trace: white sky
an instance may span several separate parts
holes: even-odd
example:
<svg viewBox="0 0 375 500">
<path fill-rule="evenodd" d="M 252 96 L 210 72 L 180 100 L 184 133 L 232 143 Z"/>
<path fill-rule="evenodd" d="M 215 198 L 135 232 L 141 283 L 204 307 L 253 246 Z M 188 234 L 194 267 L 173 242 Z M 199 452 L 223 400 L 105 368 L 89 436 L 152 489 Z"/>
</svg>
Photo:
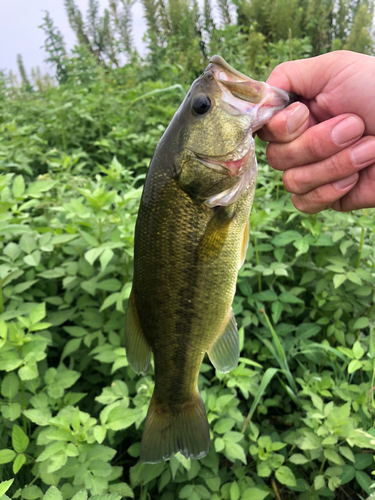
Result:
<svg viewBox="0 0 375 500">
<path fill-rule="evenodd" d="M 37 27 L 42 24 L 42 19 L 45 15 L 44 11 L 48 10 L 55 24 L 63 35 L 68 50 L 72 48 L 76 41 L 75 36 L 69 26 L 63 0 L 0 0 L 0 69 L 17 71 L 17 53 L 22 55 L 26 70 L 29 74 L 32 67 L 40 66 L 43 71 L 49 71 L 49 66 L 43 62 L 47 56 L 44 50 L 44 31 Z M 142 40 L 145 30 L 145 25 L 141 3 L 137 0 L 133 8 L 133 38 L 136 48 L 144 54 L 144 45 Z M 89 0 L 76 0 L 76 3 L 85 17 Z M 102 13 L 108 6 L 108 0 L 99 0 Z"/>
</svg>

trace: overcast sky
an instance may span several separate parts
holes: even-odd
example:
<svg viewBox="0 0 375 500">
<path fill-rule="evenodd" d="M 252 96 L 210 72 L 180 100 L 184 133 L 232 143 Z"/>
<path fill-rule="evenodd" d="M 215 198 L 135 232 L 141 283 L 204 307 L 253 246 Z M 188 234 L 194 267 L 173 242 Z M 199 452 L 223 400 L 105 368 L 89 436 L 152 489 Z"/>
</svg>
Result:
<svg viewBox="0 0 375 500">
<path fill-rule="evenodd" d="M 69 26 L 68 20 L 64 9 L 63 0 L 0 0 L 0 69 L 17 71 L 17 53 L 22 55 L 25 67 L 29 74 L 32 67 L 40 66 L 43 71 L 48 71 L 49 67 L 43 61 L 47 57 L 43 47 L 44 43 L 44 31 L 38 27 L 43 23 L 44 11 L 48 10 L 55 24 L 63 34 L 67 49 L 71 49 L 76 41 L 75 36 Z M 133 37 L 136 48 L 143 54 L 144 46 L 142 40 L 145 30 L 142 6 L 138 0 L 133 8 Z M 88 0 L 75 0 L 84 15 L 87 13 Z M 101 14 L 108 5 L 108 0 L 100 0 Z"/>
</svg>

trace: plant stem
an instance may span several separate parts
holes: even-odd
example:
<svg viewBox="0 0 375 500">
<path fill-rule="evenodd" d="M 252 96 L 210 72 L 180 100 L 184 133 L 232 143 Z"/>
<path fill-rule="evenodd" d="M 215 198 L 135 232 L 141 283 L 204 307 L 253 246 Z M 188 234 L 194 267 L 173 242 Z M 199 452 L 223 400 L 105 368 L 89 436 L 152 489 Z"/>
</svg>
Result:
<svg viewBox="0 0 375 500">
<path fill-rule="evenodd" d="M 276 483 L 274 478 L 272 476 L 271 481 L 272 489 L 273 489 L 275 496 L 277 500 L 281 500 L 281 498 L 278 491 Z"/>
<path fill-rule="evenodd" d="M 365 229 L 363 226 L 361 230 L 361 235 L 360 244 L 359 246 L 357 259 L 356 268 L 359 268 L 361 259 L 361 254 L 364 242 L 365 230 Z"/>
<path fill-rule="evenodd" d="M 26 407 L 25 397 L 24 382 L 23 380 L 20 380 L 21 394 L 21 403 L 22 409 L 23 411 Z M 26 435 L 27 433 L 27 424 L 25 415 L 24 414 L 22 415 L 23 419 L 23 429 Z"/>
<path fill-rule="evenodd" d="M 324 466 L 326 461 L 326 457 L 324 457 L 320 467 L 318 475 L 321 475 L 323 471 Z"/>
<path fill-rule="evenodd" d="M 257 245 L 257 238 L 258 237 L 254 236 L 254 245 L 256 261 L 256 265 L 258 266 L 259 264 L 259 257 Z M 258 271 L 258 291 L 259 293 L 262 291 L 261 280 L 261 275 Z"/>
<path fill-rule="evenodd" d="M 2 283 L 0 281 L 0 314 L 2 314 L 4 312 L 3 301 L 2 287 Z"/>
</svg>

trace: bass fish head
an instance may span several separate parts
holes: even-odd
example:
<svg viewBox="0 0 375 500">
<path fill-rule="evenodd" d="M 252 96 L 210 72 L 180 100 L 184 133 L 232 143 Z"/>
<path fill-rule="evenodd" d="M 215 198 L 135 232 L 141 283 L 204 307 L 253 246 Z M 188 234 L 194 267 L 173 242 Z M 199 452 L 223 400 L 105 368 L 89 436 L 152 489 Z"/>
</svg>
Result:
<svg viewBox="0 0 375 500">
<path fill-rule="evenodd" d="M 272 116 L 291 102 L 290 95 L 285 91 L 272 87 L 266 83 L 253 80 L 234 69 L 219 56 L 214 56 L 202 75 L 194 82 L 170 127 L 179 130 L 178 136 L 173 142 L 178 151 L 174 159 L 174 166 L 180 187 L 191 196 L 209 207 L 228 205 L 234 203 L 249 186 L 255 183 L 257 169 L 253 133 L 267 123 Z"/>
</svg>

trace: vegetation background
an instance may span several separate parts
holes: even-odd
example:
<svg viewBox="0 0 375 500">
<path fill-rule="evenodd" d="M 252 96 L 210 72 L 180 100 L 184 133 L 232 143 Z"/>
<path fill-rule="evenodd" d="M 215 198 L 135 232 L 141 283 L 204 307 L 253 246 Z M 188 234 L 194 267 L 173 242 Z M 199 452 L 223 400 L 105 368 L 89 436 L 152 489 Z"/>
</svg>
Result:
<svg viewBox="0 0 375 500">
<path fill-rule="evenodd" d="M 141 378 L 129 368 L 123 345 L 124 317 L 132 279 L 133 233 L 143 180 L 154 148 L 194 78 L 201 73 L 211 55 L 219 53 L 234 67 L 261 80 L 281 61 L 311 56 L 342 48 L 374 55 L 373 0 L 217 0 L 215 15 L 210 0 L 204 0 L 203 10 L 195 0 L 143 0 L 147 28 L 148 53 L 143 60 L 132 47 L 131 0 L 110 0 L 104 16 L 99 16 L 97 0 L 90 0 L 85 17 L 71 0 L 65 0 L 66 13 L 78 40 L 72 53 L 67 54 L 62 35 L 47 12 L 42 26 L 51 74 L 43 76 L 37 68 L 28 76 L 19 55 L 20 83 L 13 74 L 0 74 L 0 499 L 87 500 L 151 499 L 300 500 L 372 498 L 374 489 L 375 411 L 374 393 L 375 363 L 374 315 L 375 271 L 375 223 L 373 210 L 305 215 L 295 211 L 278 175 L 266 165 L 264 144 L 258 142 L 259 178 L 251 220 L 251 239 L 246 262 L 240 272 L 234 308 L 240 330 L 241 354 L 239 367 L 227 375 L 216 372 L 207 360 L 202 366 L 199 384 L 210 422 L 212 443 L 208 456 L 198 462 L 177 455 L 164 464 L 146 465 L 139 463 L 139 441 L 153 386 L 152 372 Z"/>
</svg>

